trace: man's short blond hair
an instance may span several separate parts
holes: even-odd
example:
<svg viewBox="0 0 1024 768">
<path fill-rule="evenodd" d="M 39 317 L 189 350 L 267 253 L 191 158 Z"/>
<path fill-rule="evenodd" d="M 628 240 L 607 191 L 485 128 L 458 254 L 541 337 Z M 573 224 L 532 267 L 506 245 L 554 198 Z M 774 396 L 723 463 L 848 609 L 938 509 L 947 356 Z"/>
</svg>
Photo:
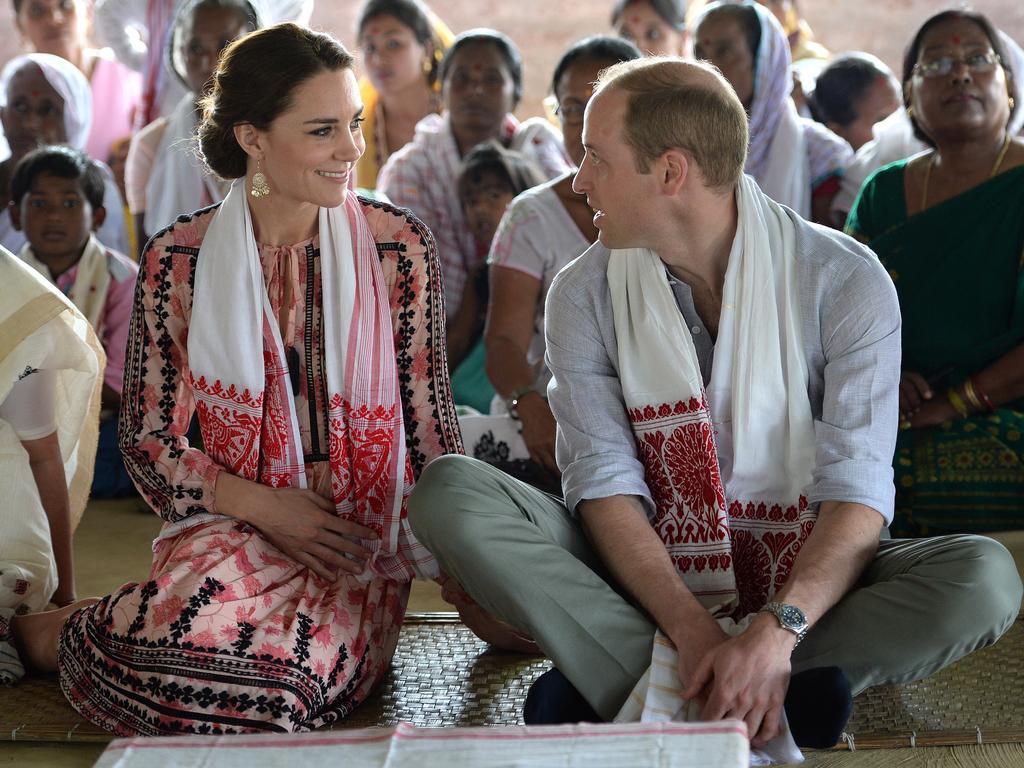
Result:
<svg viewBox="0 0 1024 768">
<path fill-rule="evenodd" d="M 670 149 L 683 150 L 693 158 L 708 188 L 730 188 L 740 180 L 745 164 L 748 141 L 748 121 L 745 109 L 728 81 L 710 64 L 657 56 L 620 63 L 601 71 L 596 90 L 619 88 L 627 94 L 627 108 L 624 120 L 624 138 L 633 150 L 636 167 L 640 173 L 648 173 L 652 163 Z"/>
</svg>

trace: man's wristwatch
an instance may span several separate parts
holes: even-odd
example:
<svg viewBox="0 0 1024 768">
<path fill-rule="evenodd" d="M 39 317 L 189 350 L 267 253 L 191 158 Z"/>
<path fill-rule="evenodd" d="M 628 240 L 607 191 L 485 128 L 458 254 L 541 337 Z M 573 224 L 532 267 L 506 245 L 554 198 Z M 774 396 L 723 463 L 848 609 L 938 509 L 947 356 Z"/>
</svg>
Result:
<svg viewBox="0 0 1024 768">
<path fill-rule="evenodd" d="M 508 399 L 508 411 L 512 419 L 519 420 L 518 408 L 520 400 L 528 394 L 538 391 L 535 385 L 531 384 L 514 389 Z"/>
<path fill-rule="evenodd" d="M 794 648 L 799 644 L 806 634 L 809 628 L 809 624 L 803 611 L 794 605 L 778 602 L 769 602 L 758 612 L 768 612 L 775 616 L 782 628 L 795 634 L 797 639 Z"/>
</svg>

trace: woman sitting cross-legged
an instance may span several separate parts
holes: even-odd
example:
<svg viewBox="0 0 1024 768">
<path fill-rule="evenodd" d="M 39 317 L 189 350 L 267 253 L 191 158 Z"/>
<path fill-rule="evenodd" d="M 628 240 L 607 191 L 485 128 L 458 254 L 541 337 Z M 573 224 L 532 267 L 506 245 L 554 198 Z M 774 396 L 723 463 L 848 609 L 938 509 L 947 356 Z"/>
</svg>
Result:
<svg viewBox="0 0 1024 768">
<path fill-rule="evenodd" d="M 304 730 L 344 717 L 373 691 L 391 661 L 414 576 L 437 576 L 436 564 L 407 528 L 406 499 L 421 470 L 437 455 L 462 451 L 444 360 L 440 275 L 431 235 L 419 222 L 387 204 L 364 202 L 349 192 L 349 180 L 364 146 L 360 129 L 362 108 L 351 55 L 331 37 L 286 23 L 249 34 L 225 49 L 204 107 L 199 143 L 212 171 L 235 181 L 222 205 L 180 219 L 153 237 L 142 262 L 129 346 L 121 420 L 121 446 L 138 488 L 166 522 L 155 544 L 151 576 L 89 606 L 16 618 L 13 629 L 31 665 L 57 671 L 67 699 L 86 719 L 120 735 Z M 197 412 L 205 451 L 191 447 L 185 436 L 192 414 Z"/>
<path fill-rule="evenodd" d="M 505 148 L 493 141 L 477 145 L 466 155 L 458 179 L 458 193 L 481 258 L 485 258 L 500 222 L 512 200 L 521 193 L 542 183 L 537 169 L 519 153 Z M 459 313 L 450 324 L 450 336 L 454 334 L 468 341 L 460 360 L 456 360 L 449 351 L 453 396 L 457 405 L 468 407 L 485 414 L 490 412 L 495 391 L 486 373 L 484 341 L 482 337 L 490 296 L 486 263 L 481 263 L 474 271 L 465 292 L 462 306 Z M 459 423 L 466 424 L 464 416 Z"/>
<path fill-rule="evenodd" d="M 491 293 L 485 335 L 488 376 L 501 398 L 490 417 L 464 417 L 461 421 L 468 454 L 487 461 L 531 460 L 534 473 L 557 486 L 559 474 L 554 455 L 555 425 L 546 397 L 550 374 L 545 365 L 544 305 L 548 290 L 556 274 L 597 240 L 597 229 L 585 196 L 572 191 L 574 170 L 518 196 L 512 203 L 492 243 L 489 257 Z M 551 87 L 561 125 L 565 150 L 577 168 L 585 156 L 582 140 L 583 116 L 599 72 L 614 64 L 639 58 L 641 53 L 628 41 L 608 36 L 592 36 L 572 44 L 555 67 Z"/>
<path fill-rule="evenodd" d="M 895 450 L 896 515 L 891 528 L 894 535 L 911 536 L 1024 527 L 1024 268 L 1024 141 L 1013 137 L 1008 127 L 1020 106 L 1013 97 L 1013 76 L 997 34 L 983 15 L 946 11 L 931 18 L 919 29 L 904 60 L 904 94 L 917 136 L 933 149 L 881 168 L 866 181 L 847 223 L 847 231 L 868 244 L 879 256 L 896 285 L 902 316 L 903 374 L 899 393 L 903 425 Z"/>
<path fill-rule="evenodd" d="M 712 62 L 731 83 L 748 113 L 750 138 L 745 170 L 773 200 L 790 208 L 806 219 L 832 225 L 831 203 L 838 190 L 843 167 L 854 157 L 850 145 L 819 123 L 799 115 L 790 95 L 792 88 L 790 47 L 781 26 L 769 10 L 755 3 L 713 2 L 704 9 L 696 25 L 694 44 L 696 57 Z"/>
<path fill-rule="evenodd" d="M 512 115 L 522 92 L 522 59 L 513 42 L 498 31 L 478 29 L 459 34 L 440 65 L 444 114 L 428 116 L 418 123 L 413 141 L 391 156 L 379 174 L 378 189 L 396 204 L 411 209 L 435 234 L 443 271 L 448 318 L 454 318 L 460 310 L 466 285 L 475 267 L 482 262 L 458 196 L 456 180 L 463 156 L 482 141 L 498 140 L 504 147 L 522 152 L 548 179 L 563 174 L 570 166 L 556 132 L 546 120 L 535 118 L 519 123 Z M 449 333 L 449 352 L 459 359 L 469 348 L 469 340 Z"/>
</svg>

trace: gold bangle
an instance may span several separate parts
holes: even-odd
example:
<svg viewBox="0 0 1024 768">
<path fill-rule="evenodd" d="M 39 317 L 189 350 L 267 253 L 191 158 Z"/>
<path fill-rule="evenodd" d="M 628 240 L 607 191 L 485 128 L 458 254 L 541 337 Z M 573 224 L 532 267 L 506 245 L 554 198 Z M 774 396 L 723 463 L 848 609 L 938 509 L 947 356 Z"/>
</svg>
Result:
<svg viewBox="0 0 1024 768">
<path fill-rule="evenodd" d="M 971 378 L 965 380 L 963 387 L 963 392 L 971 406 L 977 411 L 984 410 L 984 406 L 977 393 Z"/>
<path fill-rule="evenodd" d="M 950 388 L 946 393 L 946 397 L 955 410 L 962 418 L 966 418 L 969 416 L 969 412 L 964 401 L 954 388 Z"/>
</svg>

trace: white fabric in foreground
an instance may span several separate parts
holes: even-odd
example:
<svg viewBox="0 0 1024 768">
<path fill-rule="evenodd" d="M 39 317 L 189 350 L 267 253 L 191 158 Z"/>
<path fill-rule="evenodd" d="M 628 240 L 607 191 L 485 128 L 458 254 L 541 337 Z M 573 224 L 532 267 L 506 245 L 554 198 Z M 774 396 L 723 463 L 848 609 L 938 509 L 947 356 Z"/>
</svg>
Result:
<svg viewBox="0 0 1024 768">
<path fill-rule="evenodd" d="M 744 723 L 736 721 L 700 724 L 588 724 L 540 727 L 420 728 L 404 723 L 396 727 L 281 735 L 253 735 L 117 739 L 108 746 L 96 764 L 97 768 L 162 768 L 170 764 L 182 768 L 257 768 L 261 766 L 343 765 L 347 768 L 542 768 L 621 768 L 625 766 L 657 766 L 661 768 L 747 768 L 750 752 Z"/>
<path fill-rule="evenodd" d="M 669 639 L 658 630 L 655 637 L 651 665 L 638 682 L 615 719 L 617 723 L 638 721 L 642 723 L 677 722 L 698 722 L 701 716 L 700 705 L 695 701 L 684 701 L 681 696 L 683 688 L 678 675 L 678 653 Z M 804 759 L 790 732 L 784 710 L 780 722 L 781 732 L 762 749 L 750 751 L 750 766 L 777 764 L 801 763 Z M 727 617 L 717 620 L 725 633 L 734 636 L 740 634 L 756 614 L 750 614 L 738 623 Z"/>
<path fill-rule="evenodd" d="M 67 481 L 72 527 L 76 524 L 84 508 L 92 479 L 98 433 L 100 394 L 105 357 L 90 325 L 78 310 L 40 274 L 8 252 L 0 248 L 0 403 L 5 402 L 19 381 L 47 375 L 53 378 L 52 418 L 56 428 Z M 26 453 L 14 426 L 0 418 L 0 608 L 44 610 L 58 584 L 48 521 Z"/>
</svg>

